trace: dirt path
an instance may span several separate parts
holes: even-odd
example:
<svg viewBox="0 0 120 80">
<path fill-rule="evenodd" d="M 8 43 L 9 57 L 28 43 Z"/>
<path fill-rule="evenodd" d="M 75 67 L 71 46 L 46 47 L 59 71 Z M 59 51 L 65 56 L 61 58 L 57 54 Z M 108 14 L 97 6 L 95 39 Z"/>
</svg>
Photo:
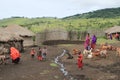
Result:
<svg viewBox="0 0 120 80">
<path fill-rule="evenodd" d="M 30 49 L 28 49 L 24 52 L 26 53 L 22 53 L 22 56 L 20 64 L 14 65 L 16 64 L 12 64 L 10 61 L 7 65 L 0 65 L 0 80 L 55 80 L 55 79 L 59 80 L 63 80 L 64 76 L 63 75 L 60 71 L 58 67 L 53 65 L 53 66 L 50 64 L 54 64 L 54 59 L 55 55 L 58 55 L 56 54 L 51 54 L 54 53 L 52 52 L 57 53 L 53 51 L 53 46 L 51 49 L 51 47 L 49 48 L 48 46 L 49 54 L 46 56 L 49 56 L 46 61 L 39 61 L 35 58 L 36 59 L 31 59 L 29 53 Z M 54 48 L 55 50 L 56 52 L 56 48 Z"/>
<path fill-rule="evenodd" d="M 23 55 L 22 56 L 20 64 L 17 65 L 13 64 L 9 61 L 7 65 L 0 65 L 0 80 L 68 80 L 62 73 L 59 68 L 54 62 L 54 60 L 56 56 L 61 54 L 62 53 L 62 49 L 64 48 L 68 49 L 72 53 L 73 48 L 75 48 L 83 50 L 83 45 L 61 45 L 57 46 L 57 45 L 55 46 L 47 46 L 49 52 L 47 56 L 47 60 L 45 61 L 39 61 L 35 58 L 36 59 L 31 59 L 29 54 L 30 50 L 30 48 L 25 48 L 25 52 L 21 54 Z M 68 74 L 72 76 L 77 80 L 120 80 L 120 76 L 119 78 L 120 72 L 120 68 L 119 70 L 120 62 L 120 58 L 115 56 L 115 52 L 113 51 L 109 51 L 108 57 L 105 60 L 104 58 L 100 59 L 85 59 L 84 57 L 84 69 L 82 70 L 78 69 L 76 64 L 77 54 L 76 56 L 75 54 L 73 59 L 65 59 L 69 56 L 66 55 L 61 58 L 61 62 L 63 63 L 66 68 L 66 70 L 70 73 Z M 38 49 L 35 46 L 36 50 Z"/>
</svg>

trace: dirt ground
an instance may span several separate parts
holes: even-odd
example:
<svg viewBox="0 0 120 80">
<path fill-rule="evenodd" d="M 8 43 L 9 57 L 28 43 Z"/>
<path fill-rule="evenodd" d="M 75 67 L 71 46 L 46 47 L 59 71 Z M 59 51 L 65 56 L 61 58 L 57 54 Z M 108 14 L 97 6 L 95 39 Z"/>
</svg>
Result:
<svg viewBox="0 0 120 80">
<path fill-rule="evenodd" d="M 7 65 L 0 65 L 0 80 L 120 80 L 120 62 L 120 57 L 119 57 L 115 55 L 115 51 L 108 51 L 108 55 L 106 59 L 104 58 L 97 58 L 97 57 L 93 59 L 88 59 L 84 58 L 83 61 L 84 65 L 83 70 L 77 68 L 76 61 L 77 63 L 77 55 L 73 55 L 74 58 L 72 59 L 67 59 L 68 56 L 66 55 L 61 58 L 61 61 L 64 65 L 66 69 L 67 72 L 68 70 L 68 74 L 74 78 L 75 79 L 69 79 L 66 75 L 65 77 L 61 71 L 60 72 L 60 67 L 54 63 L 55 58 L 62 53 L 63 48 L 68 49 L 71 53 L 72 55 L 72 51 L 74 48 L 81 49 L 83 52 L 83 44 L 65 44 L 63 45 L 52 45 L 47 46 L 48 49 L 47 60 L 43 61 L 38 61 L 36 57 L 33 59 L 32 60 L 29 53 L 31 48 L 32 47 L 26 47 L 24 53 L 21 53 L 22 57 L 21 56 L 21 60 L 19 64 L 12 64 L 10 59 L 7 61 Z M 116 43 L 115 46 L 119 46 L 120 43 Z M 33 47 L 37 50 L 39 48 L 37 47 Z M 98 45 L 97 47 L 99 47 Z"/>
</svg>

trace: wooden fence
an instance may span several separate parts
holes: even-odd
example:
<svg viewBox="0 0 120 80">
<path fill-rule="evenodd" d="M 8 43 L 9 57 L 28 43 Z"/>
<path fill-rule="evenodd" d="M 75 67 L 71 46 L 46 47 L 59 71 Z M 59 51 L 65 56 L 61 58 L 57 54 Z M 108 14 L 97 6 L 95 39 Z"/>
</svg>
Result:
<svg viewBox="0 0 120 80">
<path fill-rule="evenodd" d="M 85 37 L 87 32 L 84 32 L 80 31 L 82 32 L 78 31 L 68 31 L 62 30 L 58 29 L 60 30 L 54 30 L 50 31 L 48 30 L 41 33 L 37 33 L 36 36 L 35 44 L 37 45 L 41 45 L 42 43 L 46 41 L 49 41 L 54 40 L 52 41 L 59 40 L 59 41 L 62 40 L 60 41 L 64 40 L 77 41 L 81 41 L 85 40 Z"/>
</svg>

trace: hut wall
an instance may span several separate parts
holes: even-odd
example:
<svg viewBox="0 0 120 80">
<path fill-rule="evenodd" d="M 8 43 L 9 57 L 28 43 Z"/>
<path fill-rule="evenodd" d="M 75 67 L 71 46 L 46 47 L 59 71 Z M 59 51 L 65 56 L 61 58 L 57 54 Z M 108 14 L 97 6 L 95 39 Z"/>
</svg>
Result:
<svg viewBox="0 0 120 80">
<path fill-rule="evenodd" d="M 50 32 L 46 32 L 46 40 L 67 40 L 68 38 L 68 33 L 65 31 L 48 31 Z"/>
<path fill-rule="evenodd" d="M 23 40 L 23 46 L 33 46 L 34 44 L 33 38 L 31 37 L 23 37 L 24 42 Z"/>
<path fill-rule="evenodd" d="M 78 32 L 76 31 L 71 31 L 71 39 L 69 40 L 78 40 Z"/>
<path fill-rule="evenodd" d="M 98 29 L 100 30 L 96 29 L 88 29 L 88 34 L 89 32 L 91 36 L 92 35 L 94 34 L 98 37 L 105 36 L 104 29 Z"/>
<path fill-rule="evenodd" d="M 44 37 L 46 36 L 44 32 L 42 33 L 38 33 L 36 34 L 35 45 L 41 45 L 41 43 L 45 41 L 46 38 Z"/>
<path fill-rule="evenodd" d="M 11 41 L 7 42 L 0 42 L 0 53 L 3 48 L 7 49 L 7 52 L 5 53 L 9 53 L 10 47 L 14 47 L 13 46 L 19 50 L 21 53 L 24 49 L 23 50 L 23 45 L 22 41 Z"/>
<path fill-rule="evenodd" d="M 85 35 L 86 37 L 87 32 L 83 31 L 85 32 L 79 31 L 72 31 L 71 33 L 67 31 L 63 30 L 51 30 L 53 31 L 48 30 L 47 31 L 40 33 L 38 33 L 36 34 L 35 45 L 40 45 L 45 41 L 49 41 L 54 40 L 52 41 L 59 40 L 71 40 L 75 41 L 80 40 L 85 40 Z"/>
<path fill-rule="evenodd" d="M 69 32 L 69 40 L 85 40 L 85 35 L 86 37 L 87 32 L 83 31 L 85 32 L 81 31 L 73 31 Z"/>
<path fill-rule="evenodd" d="M 46 31 L 41 33 L 37 33 L 36 35 L 35 44 L 37 45 L 41 45 L 42 43 L 43 42 L 49 40 L 68 40 L 68 32 L 67 31 L 59 30 L 53 30 L 51 31 Z"/>
</svg>

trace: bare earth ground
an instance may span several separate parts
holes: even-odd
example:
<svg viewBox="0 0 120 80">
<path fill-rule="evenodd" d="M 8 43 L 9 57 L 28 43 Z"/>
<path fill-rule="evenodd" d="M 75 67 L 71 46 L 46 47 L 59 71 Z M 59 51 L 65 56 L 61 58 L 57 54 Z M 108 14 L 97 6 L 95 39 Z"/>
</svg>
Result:
<svg viewBox="0 0 120 80">
<path fill-rule="evenodd" d="M 54 63 L 54 60 L 56 56 L 61 54 L 62 53 L 62 49 L 65 48 L 69 50 L 70 50 L 71 54 L 72 54 L 72 50 L 75 48 L 83 50 L 83 44 L 66 44 L 62 45 L 57 45 L 47 46 L 48 50 L 47 59 L 46 61 L 38 61 L 36 57 L 33 59 L 31 59 L 29 54 L 30 50 L 30 47 L 26 48 L 24 53 L 22 53 L 21 61 L 20 63 L 16 65 L 17 64 L 12 64 L 10 60 L 7 61 L 7 65 L 0 65 L 0 80 L 70 80 L 70 79 L 63 75 L 63 74 L 60 70 L 58 65 L 57 67 Z M 61 58 L 61 62 L 63 63 L 66 68 L 66 69 L 72 77 L 77 80 L 120 80 L 120 57 L 116 57 L 115 55 L 115 51 L 108 51 L 108 55 L 106 59 L 103 58 L 87 59 L 84 58 L 83 63 L 84 63 L 84 67 L 83 70 L 77 68 L 76 61 L 77 63 L 77 55 L 73 55 L 75 57 L 72 59 L 65 59 L 69 56 L 66 55 Z M 116 43 L 118 44 L 114 44 L 115 46 L 119 46 L 120 43 Z M 35 47 L 36 51 L 38 48 L 39 47 Z M 97 47 L 99 47 L 98 45 Z"/>
</svg>

